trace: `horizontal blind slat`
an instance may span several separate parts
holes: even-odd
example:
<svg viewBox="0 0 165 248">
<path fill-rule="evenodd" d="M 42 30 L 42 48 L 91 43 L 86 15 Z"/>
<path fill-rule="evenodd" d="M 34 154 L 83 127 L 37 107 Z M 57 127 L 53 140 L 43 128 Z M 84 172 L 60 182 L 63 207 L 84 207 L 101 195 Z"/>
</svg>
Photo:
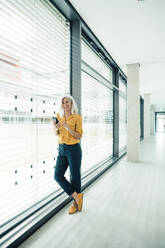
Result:
<svg viewBox="0 0 165 248">
<path fill-rule="evenodd" d="M 0 146 L 3 147 L 3 151 L 0 155 L 0 168 L 5 174 L 8 181 L 7 174 L 10 175 L 10 190 L 5 189 L 9 197 L 5 198 L 4 208 L 0 217 L 0 221 L 2 224 L 22 211 L 36 203 L 57 189 L 51 176 L 54 169 L 55 160 L 57 153 L 57 143 L 55 143 L 55 136 L 52 129 L 51 117 L 57 112 L 57 102 L 61 94 L 69 92 L 70 88 L 70 25 L 67 19 L 48 1 L 36 0 L 19 0 L 15 1 L 11 0 L 2 0 L 0 3 L 0 20 L 1 24 L 0 45 L 0 134 L 2 138 L 0 141 Z M 35 166 L 33 172 L 29 170 L 31 165 Z M 25 194 L 24 198 L 21 193 L 21 186 Z"/>
</svg>

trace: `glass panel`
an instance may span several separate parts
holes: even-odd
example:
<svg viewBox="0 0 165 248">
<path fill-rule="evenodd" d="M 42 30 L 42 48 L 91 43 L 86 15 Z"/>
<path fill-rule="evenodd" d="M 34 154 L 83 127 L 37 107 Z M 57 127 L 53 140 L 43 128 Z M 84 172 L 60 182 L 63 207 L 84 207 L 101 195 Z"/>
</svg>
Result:
<svg viewBox="0 0 165 248">
<path fill-rule="evenodd" d="M 83 124 L 84 134 L 82 139 L 83 161 L 83 167 L 82 165 L 83 172 L 87 171 L 112 155 L 113 143 L 113 103 L 112 90 L 111 90 L 103 85 L 95 79 L 89 75 L 82 71 L 82 114 L 84 122 Z"/>
<path fill-rule="evenodd" d="M 4 223 L 58 189 L 58 186 L 53 177 L 55 161 L 57 153 L 57 140 L 54 134 L 52 124 L 51 117 L 55 115 L 57 110 L 57 101 L 63 93 L 69 92 L 70 40 L 70 29 L 68 21 L 51 5 L 49 1 L 36 1 L 32 0 L 26 1 L 11 1 L 7 0 L 0 3 L 0 19 L 2 28 L 0 42 L 0 136 L 0 140 L 1 154 L 0 152 L 1 190 L 3 187 L 3 198 L 1 198 L 1 203 L 0 224 Z"/>
<path fill-rule="evenodd" d="M 127 144 L 127 104 L 126 99 L 119 95 L 119 151 L 121 151 Z"/>
<path fill-rule="evenodd" d="M 127 90 L 126 86 L 120 78 L 119 79 L 119 90 L 122 92 L 126 95 L 127 92 L 125 91 Z"/>
<path fill-rule="evenodd" d="M 82 59 L 95 70 L 108 80 L 112 83 L 112 69 L 106 65 L 103 61 L 84 41 L 82 41 Z"/>
<path fill-rule="evenodd" d="M 125 148 L 126 148 L 127 142 L 127 105 L 126 96 L 127 90 L 126 85 L 119 77 L 119 91 L 120 89 L 119 96 L 119 152 Z"/>
</svg>

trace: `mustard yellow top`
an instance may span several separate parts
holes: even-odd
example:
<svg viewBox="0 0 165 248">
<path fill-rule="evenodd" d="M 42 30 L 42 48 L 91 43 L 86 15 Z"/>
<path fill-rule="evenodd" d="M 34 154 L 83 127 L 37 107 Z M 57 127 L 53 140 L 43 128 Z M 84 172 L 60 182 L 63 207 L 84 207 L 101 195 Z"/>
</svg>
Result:
<svg viewBox="0 0 165 248">
<path fill-rule="evenodd" d="M 71 114 L 66 121 L 65 116 L 62 116 L 61 119 L 58 113 L 57 116 L 59 123 L 64 121 L 65 122 L 69 125 L 70 129 L 79 133 L 82 135 L 83 132 L 82 127 L 82 119 L 81 115 L 77 114 Z M 70 134 L 68 130 L 67 131 L 64 127 L 60 127 L 59 129 L 58 142 L 60 144 L 66 144 L 70 145 L 75 144 L 80 142 L 80 139 L 78 139 L 74 137 Z"/>
</svg>

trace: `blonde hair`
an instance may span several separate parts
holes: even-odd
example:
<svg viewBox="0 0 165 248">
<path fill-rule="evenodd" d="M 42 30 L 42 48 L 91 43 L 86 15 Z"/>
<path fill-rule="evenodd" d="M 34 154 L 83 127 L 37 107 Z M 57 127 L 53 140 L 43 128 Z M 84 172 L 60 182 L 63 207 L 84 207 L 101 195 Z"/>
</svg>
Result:
<svg viewBox="0 0 165 248">
<path fill-rule="evenodd" d="M 69 94 L 65 94 L 61 96 L 59 103 L 59 111 L 58 111 L 61 116 L 65 115 L 64 114 L 64 108 L 62 106 L 62 102 L 64 98 L 66 98 L 70 99 L 71 103 L 72 103 L 71 112 L 73 115 L 74 113 L 78 114 L 78 108 L 76 103 L 73 97 Z"/>
</svg>

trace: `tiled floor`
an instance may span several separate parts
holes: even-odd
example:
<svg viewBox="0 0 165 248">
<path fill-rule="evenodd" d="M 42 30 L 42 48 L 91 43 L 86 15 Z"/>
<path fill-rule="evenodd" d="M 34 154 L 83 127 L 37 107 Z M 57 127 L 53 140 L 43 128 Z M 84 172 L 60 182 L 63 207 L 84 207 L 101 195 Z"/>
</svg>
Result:
<svg viewBox="0 0 165 248">
<path fill-rule="evenodd" d="M 151 137 L 147 142 L 143 141 L 140 146 L 140 160 L 136 163 L 128 163 L 125 157 L 111 168 L 108 172 L 101 177 L 84 192 L 84 204 L 83 211 L 71 216 L 67 214 L 69 205 L 61 211 L 35 233 L 27 240 L 18 247 L 23 248 L 99 248 L 165 248 L 165 134 L 159 134 Z"/>
</svg>

